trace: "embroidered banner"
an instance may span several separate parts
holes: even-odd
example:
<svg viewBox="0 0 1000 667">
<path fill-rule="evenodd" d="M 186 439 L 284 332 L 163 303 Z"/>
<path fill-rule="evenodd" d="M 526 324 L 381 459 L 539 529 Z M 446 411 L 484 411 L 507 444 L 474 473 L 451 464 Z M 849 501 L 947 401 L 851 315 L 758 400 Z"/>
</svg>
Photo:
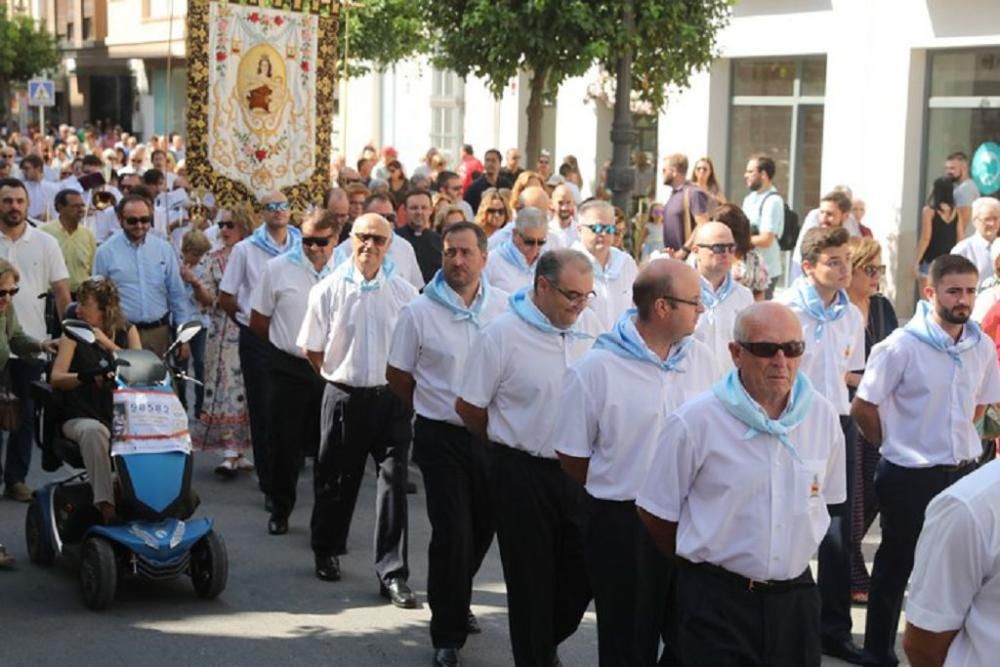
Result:
<svg viewBox="0 0 1000 667">
<path fill-rule="evenodd" d="M 188 15 L 188 169 L 192 186 L 212 191 L 220 205 L 259 201 L 267 192 L 282 190 L 294 209 L 304 210 L 320 199 L 329 182 L 330 143 L 336 63 L 336 4 L 331 0 L 190 0 Z"/>
</svg>

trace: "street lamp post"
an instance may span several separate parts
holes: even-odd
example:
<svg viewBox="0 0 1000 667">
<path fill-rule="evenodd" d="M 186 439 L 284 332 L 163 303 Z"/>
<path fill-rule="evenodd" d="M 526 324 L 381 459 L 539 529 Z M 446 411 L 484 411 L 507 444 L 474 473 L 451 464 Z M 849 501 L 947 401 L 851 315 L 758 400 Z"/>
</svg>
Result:
<svg viewBox="0 0 1000 667">
<path fill-rule="evenodd" d="M 632 120 L 631 107 L 631 81 L 632 47 L 629 40 L 634 32 L 634 9 L 633 0 L 622 0 L 622 29 L 627 38 L 616 65 L 616 87 L 614 115 L 611 131 L 611 138 L 613 145 L 612 161 L 609 174 L 610 188 L 613 193 L 613 204 L 628 214 L 631 196 L 634 187 L 635 175 L 630 163 L 630 154 L 636 135 Z"/>
</svg>

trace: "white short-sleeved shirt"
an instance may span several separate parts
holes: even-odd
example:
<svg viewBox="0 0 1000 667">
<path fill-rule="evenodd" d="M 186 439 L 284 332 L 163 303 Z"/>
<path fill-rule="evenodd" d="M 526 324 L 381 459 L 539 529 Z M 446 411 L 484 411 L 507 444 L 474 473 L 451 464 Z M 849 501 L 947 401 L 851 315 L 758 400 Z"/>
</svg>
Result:
<svg viewBox="0 0 1000 667">
<path fill-rule="evenodd" d="M 609 257 L 609 264 L 613 262 L 620 266 L 617 277 L 608 280 L 595 269 L 594 290 L 597 296 L 588 305 L 597 315 L 606 331 L 610 330 L 625 311 L 633 307 L 632 288 L 638 274 L 638 268 L 633 258 L 624 252 L 612 247 Z M 580 241 L 571 247 L 585 254 L 593 263 L 597 261 Z"/>
<path fill-rule="evenodd" d="M 960 366 L 946 353 L 933 348 L 902 329 L 898 329 L 887 338 L 873 347 L 856 396 L 879 407 L 883 441 L 880 450 L 882 456 L 898 466 L 914 468 L 953 464 L 981 456 L 982 447 L 973 423 L 975 406 L 1000 402 L 1000 373 L 993 341 L 984 334 L 977 345 L 962 353 Z"/>
<path fill-rule="evenodd" d="M 454 409 L 460 386 L 468 370 L 469 356 L 481 329 L 507 310 L 509 294 L 491 286 L 485 294 L 486 303 L 479 316 L 480 328 L 467 320 L 456 320 L 450 310 L 423 294 L 404 307 L 399 316 L 389 354 L 388 365 L 413 375 L 416 383 L 413 399 L 414 409 L 419 416 L 462 426 L 463 422 Z"/>
<path fill-rule="evenodd" d="M 14 297 L 13 302 L 18 320 L 25 333 L 34 338 L 41 340 L 48 338 L 45 316 L 45 299 L 38 297 L 49 291 L 53 282 L 69 279 L 69 275 L 59 243 L 53 236 L 37 229 L 27 224 L 23 234 L 15 241 L 0 233 L 0 257 L 10 262 L 20 273 L 19 291 Z"/>
<path fill-rule="evenodd" d="M 531 266 L 531 272 L 524 272 L 521 268 L 510 263 L 498 250 L 488 255 L 486 266 L 484 270 L 490 284 L 502 290 L 511 294 L 524 287 L 533 285 L 535 270 L 538 260 Z"/>
<path fill-rule="evenodd" d="M 802 326 L 802 334 L 806 347 L 799 370 L 807 375 L 817 391 L 831 401 L 841 416 L 850 414 L 849 395 L 845 377 L 848 372 L 864 370 L 865 366 L 865 318 L 854 304 L 847 304 L 847 312 L 838 319 L 824 324 L 822 334 L 817 340 L 816 331 L 819 322 L 790 301 L 791 293 L 790 289 L 776 299 L 791 308 L 799 318 Z"/>
<path fill-rule="evenodd" d="M 706 344 L 713 353 L 722 373 L 728 372 L 734 366 L 728 346 L 733 339 L 733 333 L 736 319 L 740 312 L 754 303 L 753 292 L 734 280 L 733 289 L 725 300 L 711 308 L 706 307 L 705 311 L 699 316 L 694 334 L 696 339 Z M 707 285 L 707 281 L 702 277 L 703 283 Z"/>
<path fill-rule="evenodd" d="M 470 355 L 459 395 L 466 403 L 488 410 L 488 435 L 489 440 L 541 457 L 555 459 L 554 441 L 556 417 L 565 369 L 590 349 L 602 326 L 591 310 L 584 310 L 577 321 L 576 330 L 595 338 L 581 338 L 540 331 L 510 311 L 502 314 L 483 330 Z"/>
<path fill-rule="evenodd" d="M 829 527 L 828 505 L 846 501 L 845 444 L 836 409 L 818 393 L 805 419 L 789 431 L 789 438 L 803 462 L 797 462 L 774 435 L 761 434 L 744 441 L 748 426 L 731 414 L 712 392 L 707 392 L 687 402 L 665 421 L 636 504 L 664 521 L 677 522 L 676 554 L 690 562 L 707 562 L 754 580 L 787 580 L 799 576 L 806 568 Z"/>
<path fill-rule="evenodd" d="M 975 264 L 979 272 L 979 284 L 981 288 L 984 283 L 995 275 L 994 260 L 1000 252 L 1000 241 L 989 242 L 977 232 L 970 236 L 961 240 L 952 248 L 951 253 L 965 257 Z"/>
<path fill-rule="evenodd" d="M 248 326 L 251 307 L 252 294 L 260 275 L 268 261 L 274 257 L 247 238 L 237 243 L 232 250 L 219 286 L 219 290 L 236 297 L 238 308 L 236 319 L 241 325 Z M 286 252 L 291 249 L 293 241 L 290 233 L 281 252 Z"/>
<path fill-rule="evenodd" d="M 395 271 L 397 275 L 411 283 L 419 291 L 426 285 L 411 243 L 395 232 L 387 253 L 387 257 L 395 264 Z M 353 251 L 351 240 L 347 239 L 337 246 L 334 256 L 334 261 L 338 266 L 351 258 Z"/>
<path fill-rule="evenodd" d="M 355 387 L 373 387 L 386 385 L 386 369 L 391 340 L 400 311 L 418 295 L 417 289 L 406 280 L 394 274 L 386 280 L 381 269 L 374 280 L 381 283 L 377 289 L 363 289 L 359 283 L 363 278 L 351 262 L 342 264 L 310 290 L 306 313 L 296 341 L 298 347 L 311 351 L 324 353 L 321 375 L 327 380 Z"/>
<path fill-rule="evenodd" d="M 302 358 L 305 356 L 296 342 L 307 308 L 309 292 L 319 282 L 311 268 L 293 262 L 286 254 L 270 259 L 265 265 L 259 276 L 251 298 L 251 309 L 270 319 L 268 338 L 273 345 L 287 354 Z"/>
<path fill-rule="evenodd" d="M 28 193 L 28 216 L 35 219 L 44 220 L 54 220 L 59 218 L 54 206 L 55 195 L 60 191 L 58 184 L 44 179 L 37 182 L 26 179 L 22 181 Z"/>
<path fill-rule="evenodd" d="M 578 223 L 576 219 L 572 219 L 568 227 L 563 228 L 557 216 L 550 220 L 549 225 L 549 238 L 555 237 L 558 241 L 559 247 L 573 247 L 573 245 L 580 242 L 580 234 L 578 228 Z"/>
<path fill-rule="evenodd" d="M 562 391 L 555 435 L 554 450 L 567 456 L 590 459 L 585 488 L 592 497 L 610 500 L 634 500 L 644 479 L 654 446 L 665 419 L 685 401 L 709 389 L 719 376 L 718 368 L 708 347 L 693 339 L 678 370 L 666 371 L 647 361 L 626 358 L 606 349 L 592 349 L 566 371 Z"/>
<path fill-rule="evenodd" d="M 936 496 L 928 506 L 916 552 L 906 609 L 907 621 L 930 632 L 959 631 L 949 648 L 943 667 L 978 667 L 994 664 L 1000 654 L 1000 634 L 996 631 L 1000 612 L 1000 463 L 993 461 L 955 483 Z"/>
</svg>

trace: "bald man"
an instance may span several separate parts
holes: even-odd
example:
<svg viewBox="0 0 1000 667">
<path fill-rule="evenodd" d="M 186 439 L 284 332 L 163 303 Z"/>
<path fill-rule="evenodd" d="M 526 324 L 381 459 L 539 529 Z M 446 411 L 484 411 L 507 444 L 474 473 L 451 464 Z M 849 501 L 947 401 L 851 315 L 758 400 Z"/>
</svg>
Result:
<svg viewBox="0 0 1000 667">
<path fill-rule="evenodd" d="M 588 523 L 584 538 L 584 549 L 597 611 L 600 666 L 651 666 L 657 664 L 658 645 L 662 634 L 665 648 L 664 664 L 676 664 L 675 609 L 663 601 L 673 599 L 673 567 L 657 551 L 636 514 L 635 500 L 664 420 L 687 399 L 707 390 L 721 375 L 711 350 L 691 336 L 703 307 L 699 302 L 700 276 L 682 261 L 666 259 L 650 263 L 640 271 L 631 291 L 637 306 L 619 317 L 609 332 L 599 337 L 593 348 L 565 372 L 554 445 L 566 474 L 585 487 Z"/>
<path fill-rule="evenodd" d="M 701 286 L 701 301 L 705 311 L 695 331 L 695 337 L 704 343 L 713 351 L 724 372 L 734 367 L 728 351 L 736 318 L 739 313 L 754 302 L 753 292 L 733 279 L 731 271 L 735 257 L 736 245 L 730 228 L 721 222 L 707 222 L 695 229 L 694 249 Z"/>
<path fill-rule="evenodd" d="M 729 348 L 735 367 L 709 391 L 689 400 L 665 420 L 637 498 L 640 516 L 657 546 L 677 563 L 678 642 L 682 665 L 752 664 L 773 667 L 819 666 L 821 662 L 819 593 L 808 566 L 830 521 L 826 505 L 845 501 L 844 440 L 835 407 L 815 390 L 798 368 L 805 348 L 798 317 L 785 305 L 769 302 L 751 305 L 739 314 Z"/>
<path fill-rule="evenodd" d="M 576 206 L 572 191 L 565 183 L 556 187 L 552 193 L 550 207 L 551 215 L 549 227 L 551 233 L 556 236 L 561 247 L 571 247 L 581 238 L 576 222 Z"/>
<path fill-rule="evenodd" d="M 385 377 L 391 340 L 400 310 L 418 296 L 417 288 L 382 264 L 394 237 L 391 224 L 379 214 L 367 213 L 356 219 L 351 232 L 352 257 L 310 290 L 307 308 L 297 342 L 326 383 L 322 403 L 320 450 L 314 468 L 314 507 L 311 525 L 316 577 L 327 582 L 340 579 L 339 556 L 345 554 L 349 528 L 368 456 L 372 457 L 378 469 L 375 532 L 375 567 L 381 595 L 400 608 L 415 608 L 418 601 L 408 586 L 406 482 L 408 453 L 410 445 L 412 409 L 390 391 Z"/>
</svg>

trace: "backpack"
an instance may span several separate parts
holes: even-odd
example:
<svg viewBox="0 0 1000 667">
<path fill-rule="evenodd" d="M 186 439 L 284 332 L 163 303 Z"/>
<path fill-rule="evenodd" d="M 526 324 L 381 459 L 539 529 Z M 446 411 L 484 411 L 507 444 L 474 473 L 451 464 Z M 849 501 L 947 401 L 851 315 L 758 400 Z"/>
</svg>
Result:
<svg viewBox="0 0 1000 667">
<path fill-rule="evenodd" d="M 790 208 L 787 202 L 783 200 L 783 210 L 784 216 L 783 229 L 782 233 L 778 239 L 779 248 L 783 251 L 791 251 L 795 248 L 798 238 L 800 229 L 799 218 L 798 214 Z M 770 192 L 762 199 L 758 215 L 758 220 L 762 214 L 764 204 L 770 196 L 777 194 L 777 192 Z"/>
</svg>

